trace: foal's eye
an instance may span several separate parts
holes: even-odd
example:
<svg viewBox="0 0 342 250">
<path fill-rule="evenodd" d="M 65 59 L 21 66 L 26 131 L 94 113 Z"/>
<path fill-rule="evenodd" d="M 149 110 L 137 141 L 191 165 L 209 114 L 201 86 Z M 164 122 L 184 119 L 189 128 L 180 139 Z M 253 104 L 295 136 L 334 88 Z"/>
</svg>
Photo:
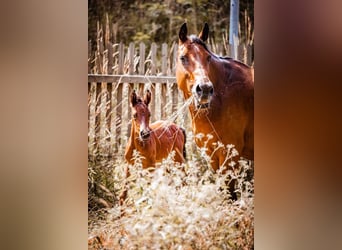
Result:
<svg viewBox="0 0 342 250">
<path fill-rule="evenodd" d="M 135 119 L 137 118 L 137 114 L 135 112 L 133 115 L 134 120 Z"/>
</svg>

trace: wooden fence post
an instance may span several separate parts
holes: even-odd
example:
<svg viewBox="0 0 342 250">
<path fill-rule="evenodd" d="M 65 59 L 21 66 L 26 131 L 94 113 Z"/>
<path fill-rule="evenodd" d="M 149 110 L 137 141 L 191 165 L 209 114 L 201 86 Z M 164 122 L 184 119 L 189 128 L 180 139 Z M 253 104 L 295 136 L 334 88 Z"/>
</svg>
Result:
<svg viewBox="0 0 342 250">
<path fill-rule="evenodd" d="M 168 55 L 167 51 L 168 47 L 166 43 L 163 43 L 162 46 L 162 74 L 164 77 L 167 73 L 167 60 L 168 62 L 167 58 L 168 60 L 167 55 Z"/>
<path fill-rule="evenodd" d="M 139 45 L 139 69 L 138 71 L 139 75 L 145 75 L 145 47 L 146 47 L 144 43 L 142 41 Z M 146 84 L 138 83 L 137 83 L 138 85 L 137 90 L 138 88 L 138 93 L 144 93 L 147 88 Z"/>
<path fill-rule="evenodd" d="M 176 71 L 177 55 L 178 48 L 178 44 L 175 44 L 173 52 L 172 63 L 172 75 L 175 75 Z"/>
<path fill-rule="evenodd" d="M 145 73 L 145 44 L 141 42 L 139 46 L 139 54 L 140 58 L 139 59 L 139 73 L 140 75 L 144 75 Z"/>
<path fill-rule="evenodd" d="M 117 117 L 117 105 L 118 105 L 117 101 L 117 97 L 116 95 L 119 84 L 113 83 L 112 82 L 111 97 L 111 103 L 110 118 L 111 116 L 110 123 L 110 139 L 111 151 L 113 152 L 117 152 L 118 148 L 117 147 L 117 123 L 118 122 Z"/>
<path fill-rule="evenodd" d="M 157 47 L 156 43 L 152 43 L 151 48 L 151 62 L 152 60 L 151 69 L 151 75 L 156 75 L 157 63 Z"/>
<path fill-rule="evenodd" d="M 134 44 L 132 41 L 129 45 L 128 51 L 129 61 L 129 68 L 128 73 L 129 75 L 133 75 L 135 69 L 134 68 L 134 57 L 135 51 Z"/>
<path fill-rule="evenodd" d="M 117 136 L 117 148 L 119 153 L 122 153 L 122 146 L 118 146 L 123 144 L 123 139 L 122 124 L 124 108 L 123 107 L 123 83 L 119 81 L 119 82 L 115 83 L 119 86 L 117 86 L 117 113 L 120 117 L 118 121 L 119 125 L 118 125 L 116 130 Z M 118 74 L 121 75 L 123 74 L 124 62 L 124 46 L 122 42 L 120 42 L 118 50 Z"/>
<path fill-rule="evenodd" d="M 105 156 L 107 155 L 108 150 L 106 141 L 107 137 L 106 134 L 107 122 L 106 118 L 107 108 L 107 82 L 101 82 L 100 102 L 99 109 L 100 114 L 99 119 L 99 125 L 100 129 L 99 134 L 99 151 L 100 155 Z"/>
<path fill-rule="evenodd" d="M 171 114 L 168 109 L 169 103 L 170 99 L 167 91 L 168 89 L 168 84 L 167 82 L 159 84 L 161 85 L 161 110 L 161 119 L 167 119 Z M 167 59 L 168 53 L 167 54 L 168 47 L 166 43 L 163 43 L 162 45 L 161 66 L 162 76 L 166 76 L 167 72 L 167 67 L 168 57 Z"/>
<path fill-rule="evenodd" d="M 91 66 L 92 62 L 91 64 L 92 56 L 92 50 L 91 41 L 88 41 L 88 73 L 91 73 Z"/>
<path fill-rule="evenodd" d="M 122 42 L 120 42 L 119 47 L 119 51 L 118 66 L 118 74 L 123 74 L 124 60 L 124 46 Z"/>
<path fill-rule="evenodd" d="M 88 154 L 91 155 L 95 154 L 95 139 L 96 133 L 95 135 L 96 125 L 96 87 L 97 83 L 96 82 L 92 82 L 90 83 L 89 100 L 89 108 L 88 119 L 89 123 L 88 128 Z"/>
<path fill-rule="evenodd" d="M 107 47 L 108 55 L 107 53 L 108 59 L 107 74 L 113 74 L 113 60 L 114 62 L 113 53 L 113 44 L 110 42 L 108 42 Z"/>
<path fill-rule="evenodd" d="M 129 83 L 125 83 L 127 82 L 123 83 L 122 96 L 122 109 L 121 118 L 122 116 L 121 123 L 121 151 L 123 155 L 128 139 L 129 133 L 128 127 L 128 123 L 130 119 L 129 114 L 130 109 L 129 102 Z"/>
<path fill-rule="evenodd" d="M 157 84 L 153 84 L 155 85 L 151 85 L 151 89 L 153 98 L 153 100 L 150 106 L 151 106 L 152 115 L 153 113 L 154 115 L 153 120 L 159 120 L 161 119 L 160 104 L 160 94 L 161 94 L 159 86 L 161 85 Z M 151 75 L 156 75 L 157 71 L 157 47 L 156 43 L 152 43 L 151 46 Z"/>
</svg>

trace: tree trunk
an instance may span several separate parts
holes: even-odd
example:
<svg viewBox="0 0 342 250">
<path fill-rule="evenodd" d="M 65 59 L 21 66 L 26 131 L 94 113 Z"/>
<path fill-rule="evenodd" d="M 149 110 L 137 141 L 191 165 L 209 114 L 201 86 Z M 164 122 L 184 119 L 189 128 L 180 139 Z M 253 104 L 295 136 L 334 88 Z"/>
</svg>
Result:
<svg viewBox="0 0 342 250">
<path fill-rule="evenodd" d="M 237 47 L 239 43 L 238 33 L 239 15 L 239 0 L 231 0 L 230 5 L 230 18 L 229 37 L 229 44 L 232 45 L 232 57 L 235 59 L 237 59 Z"/>
</svg>

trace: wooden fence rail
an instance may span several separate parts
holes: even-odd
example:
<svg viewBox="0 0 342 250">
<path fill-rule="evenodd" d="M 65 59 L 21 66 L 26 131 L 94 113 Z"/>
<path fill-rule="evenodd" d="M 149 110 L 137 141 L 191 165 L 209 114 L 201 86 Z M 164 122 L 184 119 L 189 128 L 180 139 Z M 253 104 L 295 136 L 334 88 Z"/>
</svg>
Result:
<svg viewBox="0 0 342 250">
<path fill-rule="evenodd" d="M 152 101 L 150 105 L 152 115 L 151 121 L 170 118 L 188 131 L 191 131 L 188 110 L 183 107 L 184 102 L 182 93 L 178 89 L 175 77 L 175 72 L 177 49 L 178 44 L 174 43 L 169 47 L 166 43 L 159 45 L 152 43 L 149 47 L 148 53 L 146 53 L 146 44 L 140 43 L 137 49 L 134 43 L 130 43 L 126 48 L 123 43 L 113 44 L 108 41 L 103 44 L 103 39 L 99 36 L 96 50 L 92 51 L 90 42 L 88 52 L 88 149 L 89 156 L 122 156 L 129 136 L 131 111 L 130 112 L 129 99 L 130 93 L 134 88 L 141 96 L 147 88 L 152 91 Z M 239 54 L 239 59 L 247 64 L 251 64 L 251 47 L 241 46 L 238 48 Z M 220 52 L 214 51 L 215 53 L 220 54 Z"/>
</svg>

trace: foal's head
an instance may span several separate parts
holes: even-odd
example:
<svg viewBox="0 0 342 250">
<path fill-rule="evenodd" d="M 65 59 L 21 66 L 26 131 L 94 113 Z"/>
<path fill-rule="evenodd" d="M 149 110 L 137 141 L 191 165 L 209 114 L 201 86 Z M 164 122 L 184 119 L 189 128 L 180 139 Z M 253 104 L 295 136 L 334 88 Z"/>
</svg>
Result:
<svg viewBox="0 0 342 250">
<path fill-rule="evenodd" d="M 133 118 L 132 122 L 136 125 L 134 127 L 135 129 L 135 133 L 136 131 L 139 135 L 140 140 L 147 140 L 150 136 L 151 130 L 149 126 L 149 122 L 151 114 L 148 105 L 150 103 L 151 99 L 151 93 L 148 89 L 147 91 L 144 98 L 144 99 L 136 95 L 135 91 L 132 92 L 131 97 L 132 114 Z"/>
<path fill-rule="evenodd" d="M 208 39 L 209 28 L 207 23 L 205 23 L 204 27 L 197 37 L 193 35 L 188 36 L 186 22 L 181 27 L 179 33 L 179 38 L 178 57 L 176 74 L 178 86 L 183 92 L 186 99 L 190 97 L 191 95 L 194 96 L 195 104 L 197 108 L 207 108 L 210 102 L 214 92 L 213 84 L 209 78 L 210 65 L 213 55 L 208 49 L 204 42 Z"/>
</svg>

